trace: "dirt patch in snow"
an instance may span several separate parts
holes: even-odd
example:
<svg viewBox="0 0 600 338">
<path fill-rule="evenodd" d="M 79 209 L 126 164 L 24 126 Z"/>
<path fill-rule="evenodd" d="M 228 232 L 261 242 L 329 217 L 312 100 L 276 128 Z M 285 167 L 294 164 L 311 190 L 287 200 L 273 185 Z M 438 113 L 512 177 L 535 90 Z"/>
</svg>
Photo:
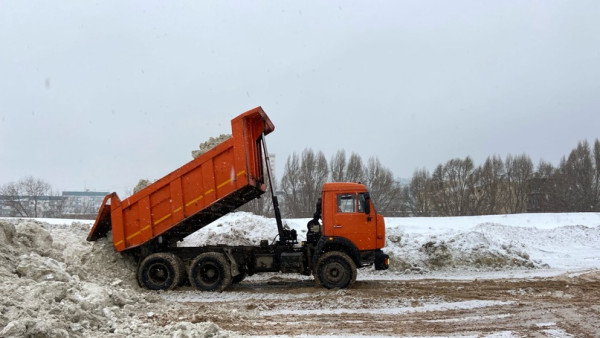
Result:
<svg viewBox="0 0 600 338">
<path fill-rule="evenodd" d="M 195 313 L 187 312 L 171 313 L 161 319 L 168 322 L 174 318 L 182 318 L 189 321 L 200 320 L 211 320 L 222 328 L 248 335 L 268 335 L 369 336 L 427 336 L 564 337 L 596 337 L 600 329 L 600 274 L 594 271 L 574 276 L 567 274 L 554 277 L 513 279 L 437 280 L 433 279 L 401 280 L 358 280 L 352 288 L 341 290 L 326 290 L 315 288 L 313 280 L 287 278 L 277 275 L 258 281 L 248 279 L 215 297 L 200 297 L 193 291 L 181 291 L 162 295 L 167 298 L 174 296 L 199 310 Z"/>
<path fill-rule="evenodd" d="M 225 337 L 233 335 L 210 322 L 176 320 L 168 321 L 156 319 L 165 313 L 181 311 L 182 304 L 166 301 L 157 293 L 140 289 L 135 280 L 135 261 L 116 252 L 110 240 L 106 238 L 92 243 L 85 241 L 90 226 L 77 223 L 66 225 L 54 225 L 27 220 L 12 221 L 0 220 L 0 337 L 122 337 L 135 336 L 158 337 Z"/>
</svg>

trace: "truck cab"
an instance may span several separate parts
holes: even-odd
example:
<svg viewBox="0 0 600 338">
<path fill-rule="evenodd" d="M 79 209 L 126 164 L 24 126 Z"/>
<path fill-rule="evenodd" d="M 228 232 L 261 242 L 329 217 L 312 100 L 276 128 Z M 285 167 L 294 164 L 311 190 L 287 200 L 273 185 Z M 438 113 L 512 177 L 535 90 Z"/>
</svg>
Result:
<svg viewBox="0 0 600 338">
<path fill-rule="evenodd" d="M 344 238 L 352 242 L 358 251 L 365 251 L 381 249 L 385 246 L 385 228 L 383 216 L 376 213 L 373 203 L 365 186 L 358 183 L 325 183 L 322 190 L 322 206 L 323 236 Z"/>
<path fill-rule="evenodd" d="M 381 249 L 385 246 L 385 225 L 383 216 L 376 213 L 371 197 L 365 186 L 359 183 L 333 182 L 323 184 L 321 199 L 317 203 L 317 209 L 312 220 L 308 221 L 307 246 L 311 248 L 313 273 L 317 282 L 327 288 L 343 288 L 352 285 L 356 278 L 356 268 L 374 265 L 376 270 L 386 270 L 389 266 L 389 256 L 383 253 Z"/>
</svg>

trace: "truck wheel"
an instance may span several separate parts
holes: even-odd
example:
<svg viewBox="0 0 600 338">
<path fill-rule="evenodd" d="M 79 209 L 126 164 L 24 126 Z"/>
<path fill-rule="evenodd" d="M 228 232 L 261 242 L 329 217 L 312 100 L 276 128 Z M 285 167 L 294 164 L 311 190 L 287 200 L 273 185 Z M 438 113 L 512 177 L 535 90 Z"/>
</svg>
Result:
<svg viewBox="0 0 600 338">
<path fill-rule="evenodd" d="M 337 251 L 332 251 L 324 254 L 318 261 L 316 266 L 315 277 L 317 284 L 329 289 L 338 288 L 342 289 L 350 286 L 355 282 L 357 275 L 357 270 L 355 264 L 347 254 Z"/>
<path fill-rule="evenodd" d="M 191 285 L 200 290 L 205 291 L 223 291 L 227 286 L 231 285 L 232 281 L 230 264 L 227 261 L 224 255 L 214 252 L 208 252 L 198 255 L 192 262 L 189 268 L 189 278 Z"/>
<path fill-rule="evenodd" d="M 183 274 L 183 267 L 180 259 L 172 253 L 154 253 L 144 258 L 138 266 L 137 275 L 138 283 L 142 286 L 152 290 L 171 290 L 180 285 Z"/>
<path fill-rule="evenodd" d="M 179 256 L 175 256 L 177 260 L 177 267 L 178 265 L 180 275 L 179 282 L 177 286 L 180 287 L 185 285 L 189 285 L 189 281 L 187 277 L 187 270 L 185 265 L 183 261 Z"/>
</svg>

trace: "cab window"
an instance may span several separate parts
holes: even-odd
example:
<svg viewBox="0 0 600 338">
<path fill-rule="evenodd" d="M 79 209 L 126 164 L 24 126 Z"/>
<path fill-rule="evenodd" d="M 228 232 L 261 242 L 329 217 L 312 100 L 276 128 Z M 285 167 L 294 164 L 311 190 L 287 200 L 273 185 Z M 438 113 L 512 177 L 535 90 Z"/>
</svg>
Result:
<svg viewBox="0 0 600 338">
<path fill-rule="evenodd" d="M 366 204 L 369 203 L 366 198 L 366 197 L 365 193 L 360 193 L 358 196 L 358 211 L 362 213 L 364 213 L 366 209 Z"/>
<path fill-rule="evenodd" d="M 337 196 L 337 211 L 340 213 L 351 213 L 356 212 L 356 196 L 353 194 L 341 194 Z"/>
</svg>

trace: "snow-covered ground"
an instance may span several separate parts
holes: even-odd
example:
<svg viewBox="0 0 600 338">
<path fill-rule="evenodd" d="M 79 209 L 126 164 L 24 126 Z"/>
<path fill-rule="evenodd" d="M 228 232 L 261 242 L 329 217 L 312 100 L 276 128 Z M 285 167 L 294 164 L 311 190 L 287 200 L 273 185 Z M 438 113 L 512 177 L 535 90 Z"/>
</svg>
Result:
<svg viewBox="0 0 600 338">
<path fill-rule="evenodd" d="M 249 277 L 235 292 L 208 294 L 189 289 L 158 293 L 139 289 L 135 280 L 135 264 L 116 253 L 107 239 L 91 243 L 85 240 L 93 221 L 50 219 L 26 219 L 0 218 L 0 336 L 44 335 L 49 336 L 165 336 L 178 332 L 183 336 L 228 336 L 233 334 L 195 317 L 171 320 L 163 319 L 170 313 L 189 313 L 189 302 L 228 304 L 234 306 L 250 303 L 248 311 L 235 308 L 244 315 L 267 319 L 271 315 L 285 315 L 287 311 L 294 315 L 333 314 L 341 312 L 357 315 L 387 310 L 380 308 L 354 307 L 355 295 L 345 291 L 311 290 L 312 278 L 307 276 L 285 275 L 284 283 L 296 278 L 301 288 L 295 292 L 255 291 L 252 287 L 264 281 L 273 284 L 282 274 L 268 274 Z M 386 246 L 383 250 L 393 258 L 389 271 L 375 271 L 371 268 L 359 270 L 358 280 L 384 280 L 446 279 L 525 278 L 539 276 L 576 275 L 600 268 L 600 213 L 564 213 L 560 214 L 526 214 L 466 217 L 386 218 Z M 239 212 L 229 214 L 185 239 L 181 245 L 225 244 L 234 245 L 257 245 L 262 239 L 273 240 L 277 233 L 274 219 Z M 401 298 L 386 306 L 399 314 L 423 311 L 457 310 L 499 306 L 505 304 L 485 299 L 448 302 L 442 299 L 421 300 L 416 308 Z M 307 219 L 287 219 L 284 223 L 298 232 L 300 241 L 305 238 Z M 261 308 L 260 302 L 285 300 L 286 308 Z M 332 300 L 331 304 L 321 301 L 316 309 L 309 300 L 315 298 Z M 341 293 L 339 299 L 334 301 L 335 292 Z"/>
</svg>

